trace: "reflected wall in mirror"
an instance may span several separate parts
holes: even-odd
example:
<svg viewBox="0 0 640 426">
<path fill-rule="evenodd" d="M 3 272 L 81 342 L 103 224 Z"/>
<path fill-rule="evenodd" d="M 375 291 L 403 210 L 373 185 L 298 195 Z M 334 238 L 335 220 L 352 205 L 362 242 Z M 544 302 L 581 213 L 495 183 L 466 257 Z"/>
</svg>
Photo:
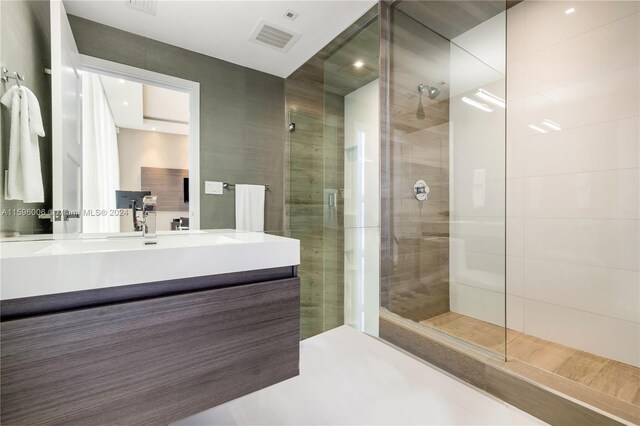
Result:
<svg viewBox="0 0 640 426">
<path fill-rule="evenodd" d="M 164 231 L 180 228 L 188 228 L 188 190 L 185 198 L 184 183 L 189 176 L 189 94 L 153 85 L 86 71 L 82 75 L 83 97 L 83 129 L 82 133 L 83 155 L 82 194 L 83 233 L 130 232 L 141 230 L 141 203 L 133 199 L 127 203 L 126 209 L 116 203 L 116 190 L 131 193 L 137 191 L 147 191 L 158 197 L 157 230 Z"/>
<path fill-rule="evenodd" d="M 0 236 L 5 237 L 28 234 L 44 234 L 52 232 L 52 225 L 50 221 L 38 219 L 38 213 L 46 212 L 52 207 L 51 128 L 51 76 L 44 71 L 51 69 L 50 14 L 48 2 L 28 1 L 3 1 L 0 5 L 1 9 L 0 18 L 0 62 L 2 67 L 7 69 L 7 77 L 14 77 L 17 72 L 25 79 L 19 84 L 30 91 L 39 106 L 43 136 L 29 135 L 24 136 L 32 147 L 40 145 L 38 150 L 32 150 L 31 164 L 42 163 L 42 168 L 35 168 L 33 178 L 37 180 L 33 185 L 42 189 L 41 197 L 33 197 L 28 192 L 26 202 L 24 191 L 15 189 L 24 189 L 24 177 L 30 179 L 31 175 L 23 176 L 22 158 L 18 158 L 20 140 L 18 132 L 14 132 L 14 149 L 10 150 L 11 131 L 19 128 L 18 120 L 12 127 L 12 110 L 17 113 L 19 106 L 12 108 L 12 88 L 17 87 L 17 81 L 13 78 L 0 82 L 0 95 L 4 100 L 0 113 L 0 132 L 1 136 L 0 165 L 1 217 Z M 34 155 L 40 156 L 37 163 Z M 10 151 L 13 153 L 10 165 Z M 13 180 L 10 186 L 9 177 Z"/>
</svg>

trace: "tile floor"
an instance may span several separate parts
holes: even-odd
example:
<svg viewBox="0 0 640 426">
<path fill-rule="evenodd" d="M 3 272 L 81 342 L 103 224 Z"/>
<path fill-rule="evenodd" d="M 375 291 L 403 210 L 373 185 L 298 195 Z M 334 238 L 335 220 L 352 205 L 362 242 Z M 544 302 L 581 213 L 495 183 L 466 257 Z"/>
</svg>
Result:
<svg viewBox="0 0 640 426">
<path fill-rule="evenodd" d="M 521 361 L 606 394 L 640 408 L 640 368 L 589 353 L 511 330 L 507 330 L 507 358 Z M 504 328 L 474 318 L 450 312 L 421 322 L 451 335 L 481 346 L 498 353 L 504 353 L 505 336 Z"/>
<path fill-rule="evenodd" d="M 201 425 L 430 425 L 539 425 L 545 423 L 507 404 L 473 388 L 430 366 L 348 326 L 343 326 L 305 340 L 301 344 L 300 376 L 288 380 L 179 421 L 174 426 Z"/>
</svg>

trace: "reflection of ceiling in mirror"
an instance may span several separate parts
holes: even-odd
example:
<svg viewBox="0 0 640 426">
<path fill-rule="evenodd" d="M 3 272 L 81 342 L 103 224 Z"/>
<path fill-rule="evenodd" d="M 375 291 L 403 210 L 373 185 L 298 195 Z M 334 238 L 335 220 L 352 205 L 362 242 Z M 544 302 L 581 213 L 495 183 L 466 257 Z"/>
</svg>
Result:
<svg viewBox="0 0 640 426">
<path fill-rule="evenodd" d="M 156 86 L 149 85 L 109 76 L 101 75 L 101 79 L 117 127 L 124 128 L 187 135 L 189 128 L 189 94 Z"/>
<path fill-rule="evenodd" d="M 126 6 L 124 1 L 84 0 L 64 0 L 67 13 L 176 46 L 281 77 L 288 76 L 367 11 L 376 4 L 375 0 L 309 1 L 200 1 L 166 0 L 158 2 L 153 16 Z M 302 36 L 286 53 L 249 41 L 250 36 L 261 18 Z M 293 20 L 284 16 L 289 9 L 298 14 Z"/>
</svg>

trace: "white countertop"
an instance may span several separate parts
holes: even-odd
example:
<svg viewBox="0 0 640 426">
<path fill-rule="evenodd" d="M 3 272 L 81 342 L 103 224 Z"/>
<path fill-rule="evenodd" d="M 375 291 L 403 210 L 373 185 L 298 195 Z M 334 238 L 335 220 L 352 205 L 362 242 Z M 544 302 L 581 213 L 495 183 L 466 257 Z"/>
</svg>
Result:
<svg viewBox="0 0 640 426">
<path fill-rule="evenodd" d="M 160 234 L 155 245 L 144 245 L 142 235 L 114 234 L 108 236 L 88 235 L 77 235 L 61 239 L 54 237 L 44 240 L 17 240 L 0 242 L 0 300 L 10 299 L 175 279 L 299 265 L 300 261 L 299 240 L 261 233 L 230 230 L 171 232 Z"/>
</svg>

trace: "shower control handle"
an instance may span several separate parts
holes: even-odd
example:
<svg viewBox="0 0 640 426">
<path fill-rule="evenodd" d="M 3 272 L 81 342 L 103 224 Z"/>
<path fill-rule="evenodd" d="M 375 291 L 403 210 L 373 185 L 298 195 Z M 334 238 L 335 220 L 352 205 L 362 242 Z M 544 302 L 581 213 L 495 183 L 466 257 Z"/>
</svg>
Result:
<svg viewBox="0 0 640 426">
<path fill-rule="evenodd" d="M 415 198 L 419 201 L 425 201 L 428 199 L 428 195 L 430 191 L 430 188 L 424 180 L 420 179 L 415 182 L 413 189 Z"/>
</svg>

